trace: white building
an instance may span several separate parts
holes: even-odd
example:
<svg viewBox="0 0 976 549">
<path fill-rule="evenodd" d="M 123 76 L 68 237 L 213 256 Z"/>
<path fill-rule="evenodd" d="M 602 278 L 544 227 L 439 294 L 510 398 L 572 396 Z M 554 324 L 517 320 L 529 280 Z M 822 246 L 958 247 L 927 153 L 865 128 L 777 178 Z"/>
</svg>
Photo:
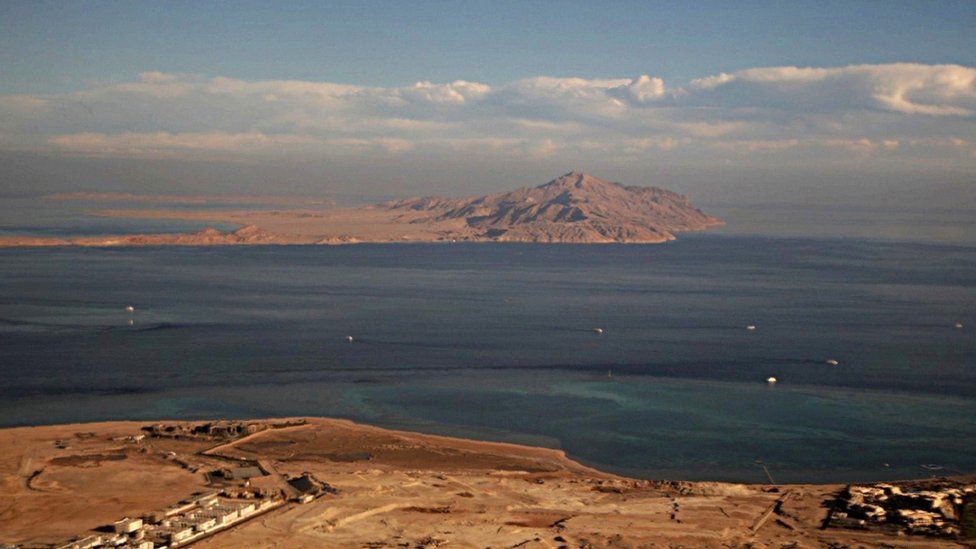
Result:
<svg viewBox="0 0 976 549">
<path fill-rule="evenodd" d="M 214 528 L 216 524 L 216 520 L 213 518 L 202 518 L 194 526 L 194 530 L 197 532 L 203 532 L 208 530 Z"/>
<path fill-rule="evenodd" d="M 143 520 L 136 518 L 135 519 L 127 517 L 113 523 L 114 532 L 126 534 L 134 532 L 142 528 L 143 526 Z"/>
</svg>

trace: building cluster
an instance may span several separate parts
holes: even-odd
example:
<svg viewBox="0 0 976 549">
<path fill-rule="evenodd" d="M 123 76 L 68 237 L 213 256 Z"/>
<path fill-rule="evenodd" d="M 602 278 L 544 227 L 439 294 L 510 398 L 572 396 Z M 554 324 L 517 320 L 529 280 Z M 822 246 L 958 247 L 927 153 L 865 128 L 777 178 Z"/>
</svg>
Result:
<svg viewBox="0 0 976 549">
<path fill-rule="evenodd" d="M 830 521 L 832 525 L 854 528 L 893 528 L 907 533 L 946 537 L 955 537 L 961 534 L 961 524 L 966 514 L 976 513 L 976 484 L 963 485 L 950 483 L 919 489 L 882 483 L 868 486 L 851 485 L 839 497 L 837 506 L 831 514 Z"/>
<path fill-rule="evenodd" d="M 162 423 L 146 426 L 141 428 L 152 436 L 157 437 L 184 438 L 213 438 L 224 439 L 235 438 L 258 432 L 267 428 L 265 424 L 259 423 L 230 421 L 222 421 L 201 424 L 185 423 Z"/>
<path fill-rule="evenodd" d="M 287 420 L 277 423 L 258 421 L 246 421 L 224 420 L 202 423 L 185 422 L 161 423 L 145 426 L 141 429 L 151 436 L 156 437 L 185 438 L 232 439 L 256 433 L 267 429 L 288 427 L 307 423 L 303 418 L 296 420 Z"/>
<path fill-rule="evenodd" d="M 117 548 L 122 549 L 153 549 L 181 547 L 290 502 L 307 503 L 322 495 L 336 491 L 326 483 L 318 480 L 308 473 L 290 478 L 276 473 L 270 464 L 259 461 L 231 459 L 232 465 L 204 473 L 210 485 L 219 491 L 193 497 L 163 510 L 153 512 L 138 518 L 124 518 L 110 525 L 96 529 L 97 533 L 76 539 L 58 547 L 65 549 Z M 142 433 L 117 437 L 111 440 L 139 444 L 150 438 L 212 440 L 220 443 L 266 430 L 305 424 L 306 419 L 275 421 L 217 421 L 204 423 L 186 422 L 160 423 L 142 427 Z M 167 450 L 162 455 L 194 473 L 205 467 L 213 468 L 201 453 L 200 460 L 188 461 L 183 455 Z M 140 445 L 142 452 L 150 451 L 151 445 Z M 77 433 L 75 437 L 84 438 L 85 433 Z"/>
<path fill-rule="evenodd" d="M 181 547 L 223 529 L 242 522 L 292 501 L 300 503 L 308 503 L 320 496 L 337 492 L 331 486 L 307 473 L 287 479 L 278 487 L 255 488 L 247 485 L 197 496 L 180 502 L 166 509 L 152 512 L 140 518 L 124 518 L 103 529 L 105 533 L 87 536 L 62 545 L 59 549 L 101 549 L 106 548 L 129 549 L 153 549 Z"/>
<path fill-rule="evenodd" d="M 280 488 L 270 487 L 263 487 L 244 486 L 240 487 L 228 487 L 221 490 L 219 496 L 233 499 L 247 499 L 288 498 L 290 495 Z"/>
<path fill-rule="evenodd" d="M 89 536 L 63 545 L 60 549 L 92 549 L 96 548 L 147 549 L 174 548 L 182 546 L 284 504 L 285 500 L 279 497 L 248 501 L 238 501 L 222 498 L 213 493 L 182 502 L 165 510 L 153 512 L 141 518 L 124 518 L 112 524 L 112 532 Z"/>
</svg>

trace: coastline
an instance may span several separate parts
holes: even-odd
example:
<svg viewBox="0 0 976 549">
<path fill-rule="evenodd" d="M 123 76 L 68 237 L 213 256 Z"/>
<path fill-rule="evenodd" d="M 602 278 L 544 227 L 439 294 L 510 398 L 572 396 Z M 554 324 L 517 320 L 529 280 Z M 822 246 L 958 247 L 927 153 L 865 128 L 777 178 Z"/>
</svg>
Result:
<svg viewBox="0 0 976 549">
<path fill-rule="evenodd" d="M 349 235 L 305 237 L 300 236 L 263 234 L 257 238 L 241 238 L 235 231 L 220 232 L 215 229 L 207 229 L 194 233 L 157 233 L 130 235 L 90 236 L 82 237 L 0 236 L 0 248 L 88 247 L 93 248 L 179 246 L 195 247 L 208 246 L 336 246 L 366 244 L 446 244 L 462 242 L 471 243 L 573 244 L 578 245 L 622 244 L 643 245 L 662 244 L 675 239 L 636 241 L 599 241 L 585 242 L 534 240 L 502 240 L 490 238 L 432 239 L 362 239 Z"/>
<path fill-rule="evenodd" d="M 287 245 L 292 246 L 410 243 L 421 244 L 466 242 L 475 243 L 660 244 L 675 240 L 674 236 L 646 239 L 563 239 L 548 236 L 528 237 L 499 237 L 482 235 L 461 227 L 419 227 L 381 220 L 356 221 L 353 225 L 318 225 L 278 227 L 282 232 L 264 229 L 268 224 L 266 219 L 231 216 L 224 217 L 179 215 L 172 217 L 152 217 L 158 219 L 213 222 L 239 227 L 233 230 L 223 231 L 210 227 L 195 232 L 173 233 L 118 234 L 110 235 L 82 236 L 0 235 L 0 248 L 53 247 L 130 247 L 177 246 Z M 120 215 L 127 218 L 141 216 Z M 412 232 L 404 234 L 404 228 Z M 364 229 L 357 225 L 368 225 Z"/>
<path fill-rule="evenodd" d="M 200 547 L 268 546 L 286 539 L 290 546 L 346 546 L 380 541 L 388 545 L 432 539 L 464 545 L 491 540 L 512 545 L 526 541 L 543 548 L 543 540 L 575 546 L 680 544 L 691 548 L 754 543 L 889 543 L 893 546 L 957 547 L 953 540 L 912 536 L 908 539 L 879 532 L 822 527 L 830 505 L 825 505 L 844 485 L 787 485 L 638 480 L 599 471 L 568 458 L 562 450 L 391 430 L 340 419 L 318 418 L 282 418 L 232 421 L 118 421 L 0 429 L 2 491 L 11 505 L 0 514 L 0 543 L 54 543 L 126 516 L 137 516 L 230 484 L 214 484 L 213 472 L 237 462 L 259 466 L 264 474 L 245 485 L 268 490 L 277 479 L 311 475 L 337 490 L 305 504 L 284 504 L 266 513 L 260 521 L 249 521 L 201 540 Z"/>
</svg>

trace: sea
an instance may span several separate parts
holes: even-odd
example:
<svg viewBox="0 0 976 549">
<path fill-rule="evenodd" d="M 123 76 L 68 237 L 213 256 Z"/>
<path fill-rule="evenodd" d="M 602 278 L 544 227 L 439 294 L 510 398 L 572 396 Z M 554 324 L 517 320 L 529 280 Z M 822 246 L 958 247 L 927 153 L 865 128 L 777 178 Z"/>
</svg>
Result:
<svg viewBox="0 0 976 549">
<path fill-rule="evenodd" d="M 386 427 L 558 448 L 586 465 L 641 478 L 763 482 L 855 482 L 976 473 L 976 232 L 971 211 L 946 212 L 935 225 L 918 212 L 833 211 L 827 219 L 799 210 L 718 206 L 706 210 L 726 218 L 728 226 L 659 245 L 591 245 L 471 243 L 302 246 L 66 248 L 0 249 L 0 427 L 124 419 L 140 420 L 271 417 L 315 415 L 341 417 Z M 37 206 L 36 199 L 17 198 L 0 209 L 0 234 L 91 234 L 196 229 L 193 223 L 92 218 L 78 205 Z M 50 208 L 75 208 L 71 217 Z"/>
</svg>

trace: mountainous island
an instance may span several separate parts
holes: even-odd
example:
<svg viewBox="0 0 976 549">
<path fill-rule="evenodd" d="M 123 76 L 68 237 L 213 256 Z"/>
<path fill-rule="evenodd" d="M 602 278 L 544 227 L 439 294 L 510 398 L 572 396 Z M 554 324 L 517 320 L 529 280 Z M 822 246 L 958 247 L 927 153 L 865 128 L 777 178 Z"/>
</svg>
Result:
<svg viewBox="0 0 976 549">
<path fill-rule="evenodd" d="M 542 185 L 491 195 L 458 199 L 438 197 L 412 198 L 353 208 L 265 210 L 169 210 L 165 209 L 101 210 L 96 215 L 132 218 L 193 220 L 238 225 L 239 229 L 226 232 L 211 228 L 192 233 L 119 235 L 58 238 L 39 236 L 0 236 L 0 246 L 46 246 L 69 245 L 92 246 L 289 244 L 334 244 L 364 242 L 417 242 L 474 241 L 570 243 L 658 243 L 674 240 L 677 233 L 702 230 L 723 222 L 692 206 L 687 197 L 662 188 L 622 185 L 579 172 L 570 172 Z"/>
</svg>

